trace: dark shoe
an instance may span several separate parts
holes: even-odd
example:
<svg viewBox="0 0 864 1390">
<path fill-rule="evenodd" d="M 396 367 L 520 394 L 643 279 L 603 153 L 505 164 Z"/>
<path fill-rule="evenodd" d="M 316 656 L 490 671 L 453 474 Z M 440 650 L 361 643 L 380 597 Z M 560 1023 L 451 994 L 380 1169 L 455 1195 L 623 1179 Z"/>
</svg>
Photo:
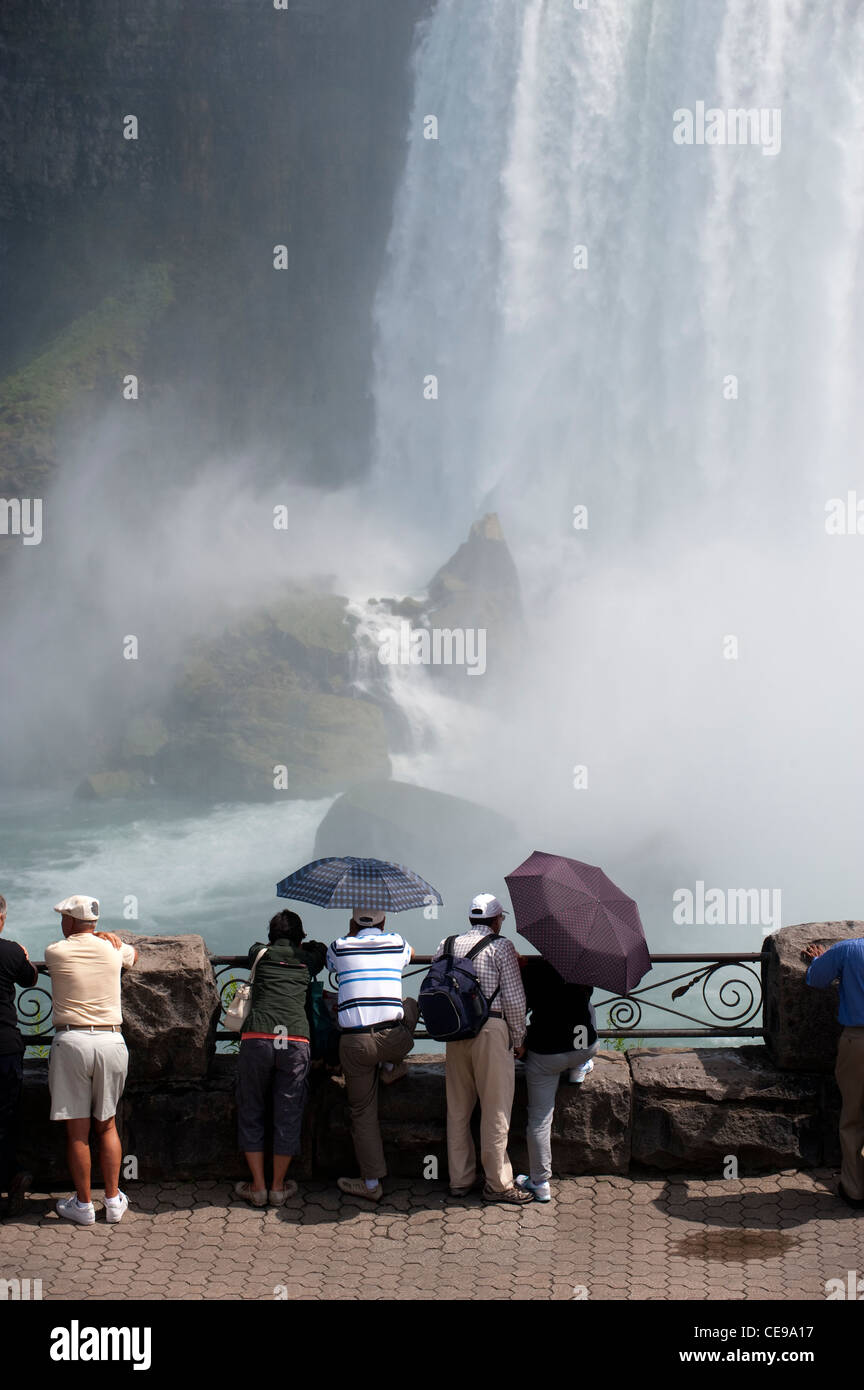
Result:
<svg viewBox="0 0 864 1390">
<path fill-rule="evenodd" d="M 483 1187 L 482 1197 L 484 1201 L 519 1206 L 533 1203 L 535 1194 L 520 1189 L 514 1185 L 501 1191 L 494 1190 L 488 1184 Z"/>
<path fill-rule="evenodd" d="M 853 1198 L 848 1195 L 843 1187 L 842 1183 L 839 1183 L 837 1194 L 840 1199 L 853 1209 L 864 1209 L 864 1199 L 859 1199 Z"/>
<path fill-rule="evenodd" d="M 481 1177 L 475 1180 L 470 1186 L 464 1187 L 455 1187 L 451 1186 L 449 1189 L 449 1196 L 456 1198 L 464 1198 L 482 1190 L 485 1185 L 485 1179 Z"/>
<path fill-rule="evenodd" d="M 8 1199 L 4 1213 L 5 1216 L 12 1217 L 19 1215 L 24 1210 L 26 1193 L 31 1187 L 33 1180 L 32 1174 L 22 1170 L 14 1176 L 11 1182 L 8 1194 Z"/>
</svg>

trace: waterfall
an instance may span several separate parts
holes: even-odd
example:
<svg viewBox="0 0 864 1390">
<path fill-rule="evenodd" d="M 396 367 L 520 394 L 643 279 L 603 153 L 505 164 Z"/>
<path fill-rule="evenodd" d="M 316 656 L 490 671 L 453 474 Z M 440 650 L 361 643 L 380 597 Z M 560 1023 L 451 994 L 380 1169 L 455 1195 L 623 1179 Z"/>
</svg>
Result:
<svg viewBox="0 0 864 1390">
<path fill-rule="evenodd" d="M 804 920 L 864 891 L 850 827 L 860 816 L 860 770 L 864 749 L 856 698 L 864 677 L 864 633 L 848 606 L 860 586 L 860 540 L 826 534 L 826 502 L 864 488 L 857 452 L 862 430 L 864 163 L 864 7 L 855 0 L 614 0 L 441 0 L 420 30 L 413 58 L 415 93 L 385 264 L 375 304 L 375 456 L 372 491 L 385 501 L 407 546 L 437 534 L 445 551 L 483 510 L 497 510 L 520 573 L 527 617 L 520 678 L 504 712 L 510 738 L 474 740 L 466 783 L 502 809 L 517 807 L 530 842 L 622 866 L 622 844 L 643 844 L 664 905 L 675 886 L 697 879 L 784 886 L 784 920 Z M 574 791 L 574 768 L 588 767 L 590 793 Z M 817 807 L 822 852 L 809 855 Z M 741 648 L 727 661 L 722 644 L 732 636 Z"/>
<path fill-rule="evenodd" d="M 799 0 L 719 0 L 707 5 L 685 0 L 588 0 L 585 10 L 566 0 L 441 0 L 422 29 L 415 55 L 415 96 L 404 168 L 376 310 L 376 479 L 395 507 L 451 537 L 490 502 L 501 512 L 506 531 L 554 559 L 571 538 L 573 506 L 587 504 L 609 543 L 627 545 L 649 525 L 655 534 L 689 512 L 731 525 L 807 530 L 826 496 L 847 486 L 861 426 L 861 237 L 864 214 L 864 7 L 841 0 L 815 5 Z M 701 102 L 708 108 L 781 111 L 781 148 L 772 154 L 756 144 L 676 144 L 674 114 Z M 423 382 L 438 377 L 438 399 L 424 399 Z M 437 139 L 428 139 L 430 116 L 437 120 Z"/>
<path fill-rule="evenodd" d="M 371 599 L 350 601 L 347 612 L 355 619 L 355 667 L 352 684 L 359 694 L 380 703 L 389 722 L 392 774 L 396 780 L 418 783 L 439 791 L 464 791 L 464 770 L 471 746 L 480 746 L 490 715 L 449 694 L 423 664 L 381 663 L 379 654 L 384 634 L 400 624 L 385 602 Z"/>
</svg>

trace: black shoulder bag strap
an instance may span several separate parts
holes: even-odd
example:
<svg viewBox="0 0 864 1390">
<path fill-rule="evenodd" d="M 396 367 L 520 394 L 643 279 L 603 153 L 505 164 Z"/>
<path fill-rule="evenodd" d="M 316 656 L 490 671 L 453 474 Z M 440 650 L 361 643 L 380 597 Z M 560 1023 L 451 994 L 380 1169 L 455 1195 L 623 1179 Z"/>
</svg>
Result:
<svg viewBox="0 0 864 1390">
<path fill-rule="evenodd" d="M 494 943 L 498 939 L 494 933 L 488 933 L 487 936 L 473 946 L 466 955 L 466 959 L 472 960 L 483 950 Z M 487 1002 L 490 1006 L 500 992 L 500 978 L 499 983 L 492 996 L 487 999 Z"/>
</svg>

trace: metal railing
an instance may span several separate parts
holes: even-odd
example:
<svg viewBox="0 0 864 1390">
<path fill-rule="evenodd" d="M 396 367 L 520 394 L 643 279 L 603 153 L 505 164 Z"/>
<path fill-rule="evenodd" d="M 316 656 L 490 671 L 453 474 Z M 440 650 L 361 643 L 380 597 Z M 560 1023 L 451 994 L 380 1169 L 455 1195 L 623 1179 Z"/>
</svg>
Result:
<svg viewBox="0 0 864 1390">
<path fill-rule="evenodd" d="M 762 1038 L 762 1004 L 761 953 L 736 953 L 667 953 L 651 955 L 652 969 L 635 990 L 625 996 L 596 992 L 593 1001 L 597 1018 L 599 1039 L 626 1039 Z M 37 984 L 19 992 L 17 1007 L 19 1024 L 30 1049 L 44 1049 L 52 1038 L 50 982 L 42 961 L 34 961 L 40 976 Z M 238 984 L 248 977 L 248 956 L 211 955 L 224 1015 Z M 405 978 L 425 972 L 433 957 L 417 955 Z M 655 978 L 659 966 L 689 966 L 683 971 Z M 699 1013 L 685 1011 L 678 1003 L 690 994 L 689 1006 L 698 1000 Z M 237 1034 L 219 1028 L 216 1039 L 237 1041 Z M 681 1021 L 677 1026 L 663 1026 L 671 1019 Z M 429 1036 L 419 1029 L 415 1036 L 420 1040 Z"/>
</svg>

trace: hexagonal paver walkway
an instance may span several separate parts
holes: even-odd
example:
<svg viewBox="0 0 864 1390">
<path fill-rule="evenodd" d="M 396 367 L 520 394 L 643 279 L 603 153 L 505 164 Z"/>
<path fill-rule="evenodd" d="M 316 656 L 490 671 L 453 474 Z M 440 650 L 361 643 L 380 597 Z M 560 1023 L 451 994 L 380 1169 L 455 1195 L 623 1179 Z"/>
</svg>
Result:
<svg viewBox="0 0 864 1390">
<path fill-rule="evenodd" d="M 836 1175 L 818 1170 L 731 1181 L 665 1177 L 577 1177 L 556 1182 L 553 1202 L 519 1209 L 451 1199 L 442 1185 L 389 1180 L 385 1199 L 375 1207 L 343 1196 L 333 1184 L 305 1183 L 285 1208 L 254 1209 L 230 1196 L 231 1186 L 219 1183 L 130 1185 L 131 1208 L 120 1225 L 106 1226 L 99 1199 L 95 1227 L 72 1227 L 53 1213 L 54 1194 L 32 1195 L 23 1216 L 0 1224 L 0 1279 L 41 1279 L 43 1299 L 205 1299 L 408 1300 L 463 1299 L 826 1300 L 826 1281 L 864 1273 L 864 1215 L 849 1210 L 835 1198 Z"/>
</svg>

